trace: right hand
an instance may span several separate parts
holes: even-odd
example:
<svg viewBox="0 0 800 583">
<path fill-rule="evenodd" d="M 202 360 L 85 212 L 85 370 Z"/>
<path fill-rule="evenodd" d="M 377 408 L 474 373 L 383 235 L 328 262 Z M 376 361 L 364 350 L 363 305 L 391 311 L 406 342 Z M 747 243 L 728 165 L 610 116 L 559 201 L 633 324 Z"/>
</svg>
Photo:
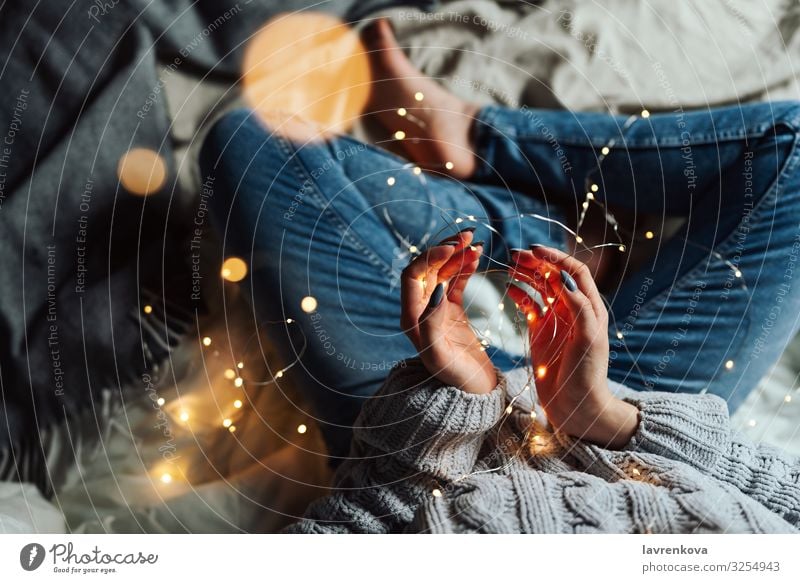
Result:
<svg viewBox="0 0 800 583">
<path fill-rule="evenodd" d="M 578 260 L 559 250 L 536 246 L 532 251 L 515 251 L 512 255 L 511 276 L 530 285 L 539 292 L 546 301 L 544 314 L 523 289 L 510 285 L 508 293 L 527 317 L 532 361 L 537 393 L 548 419 L 556 429 L 605 447 L 619 448 L 628 443 L 638 427 L 638 408 L 614 397 L 609 388 L 607 378 L 609 352 L 607 311 L 588 268 Z"/>
</svg>

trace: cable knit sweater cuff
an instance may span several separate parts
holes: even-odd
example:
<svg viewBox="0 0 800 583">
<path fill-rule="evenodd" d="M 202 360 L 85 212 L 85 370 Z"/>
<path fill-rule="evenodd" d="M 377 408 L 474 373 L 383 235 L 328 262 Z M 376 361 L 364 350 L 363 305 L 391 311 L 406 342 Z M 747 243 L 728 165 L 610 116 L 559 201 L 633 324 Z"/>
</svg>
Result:
<svg viewBox="0 0 800 583">
<path fill-rule="evenodd" d="M 428 473 L 443 479 L 456 479 L 470 472 L 474 466 L 486 433 L 494 427 L 501 417 L 504 405 L 505 377 L 498 371 L 499 384 L 491 393 L 483 395 L 469 394 L 457 388 L 444 386 L 430 375 L 418 359 L 412 359 L 393 369 L 380 391 L 364 405 L 354 431 L 356 441 L 393 457 L 411 469 Z"/>
<path fill-rule="evenodd" d="M 665 393 L 633 393 L 623 398 L 640 409 L 640 422 L 636 433 L 625 449 L 657 454 L 673 460 L 684 462 L 704 471 L 712 470 L 726 451 L 729 443 L 729 417 L 725 401 L 713 395 L 688 395 Z"/>
</svg>

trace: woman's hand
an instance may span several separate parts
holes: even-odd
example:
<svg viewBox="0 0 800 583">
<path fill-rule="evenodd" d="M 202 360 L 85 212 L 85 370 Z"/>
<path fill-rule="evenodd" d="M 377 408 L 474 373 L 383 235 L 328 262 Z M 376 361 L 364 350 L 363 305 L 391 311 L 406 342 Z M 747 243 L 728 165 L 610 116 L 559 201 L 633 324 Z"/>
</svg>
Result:
<svg viewBox="0 0 800 583">
<path fill-rule="evenodd" d="M 401 322 L 403 329 L 418 351 L 422 362 L 430 373 L 444 384 L 458 387 L 467 392 L 483 394 L 491 392 L 497 384 L 494 367 L 470 326 L 462 304 L 464 289 L 469 278 L 477 268 L 483 246 L 483 242 L 472 244 L 472 230 L 464 230 L 429 249 L 413 260 L 403 272 L 401 294 L 402 315 Z"/>
<path fill-rule="evenodd" d="M 526 316 L 528 323 L 532 362 L 538 396 L 550 422 L 555 428 L 575 437 L 606 447 L 619 448 L 628 443 L 638 427 L 638 411 L 635 406 L 615 398 L 609 389 L 607 379 L 609 348 L 607 332 L 608 314 L 588 268 L 578 260 L 558 250 L 537 246 L 531 251 L 513 251 L 510 274 L 512 278 L 527 283 L 539 292 L 546 301 L 541 309 L 524 290 L 511 284 L 509 294 Z"/>
</svg>

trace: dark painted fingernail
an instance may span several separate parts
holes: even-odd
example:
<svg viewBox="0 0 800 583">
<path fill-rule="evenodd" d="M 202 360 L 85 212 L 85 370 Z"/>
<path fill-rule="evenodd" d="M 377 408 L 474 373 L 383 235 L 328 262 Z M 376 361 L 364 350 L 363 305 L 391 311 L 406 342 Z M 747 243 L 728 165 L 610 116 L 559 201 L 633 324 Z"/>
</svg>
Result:
<svg viewBox="0 0 800 583">
<path fill-rule="evenodd" d="M 433 308 L 438 307 L 441 303 L 444 297 L 444 283 L 438 283 L 430 297 L 428 307 Z"/>
<path fill-rule="evenodd" d="M 474 247 L 482 246 L 485 246 L 485 241 L 477 241 L 479 242 L 474 242 L 470 244 Z"/>
<path fill-rule="evenodd" d="M 457 246 L 461 244 L 457 241 L 443 241 L 439 243 L 435 246 Z"/>
<path fill-rule="evenodd" d="M 476 227 L 468 227 L 463 229 L 462 229 L 458 232 L 461 233 L 469 232 L 472 233 L 478 228 Z"/>
<path fill-rule="evenodd" d="M 561 280 L 564 286 L 571 292 L 575 292 L 577 289 L 577 285 L 575 281 L 571 275 L 565 271 L 561 269 Z"/>
<path fill-rule="evenodd" d="M 535 250 L 536 248 L 540 248 L 545 246 L 543 245 L 534 243 L 534 244 L 529 245 L 530 250 Z"/>
</svg>

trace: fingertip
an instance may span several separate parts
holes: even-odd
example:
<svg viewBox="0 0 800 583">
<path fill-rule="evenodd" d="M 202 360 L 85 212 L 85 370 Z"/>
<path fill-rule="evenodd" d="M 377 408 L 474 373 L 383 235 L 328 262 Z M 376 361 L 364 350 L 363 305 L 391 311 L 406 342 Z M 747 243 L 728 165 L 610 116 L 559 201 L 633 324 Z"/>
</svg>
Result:
<svg viewBox="0 0 800 583">
<path fill-rule="evenodd" d="M 471 244 L 464 248 L 465 255 L 474 255 L 476 259 L 481 256 L 485 249 L 485 241 L 479 241 L 479 242 Z"/>
</svg>

